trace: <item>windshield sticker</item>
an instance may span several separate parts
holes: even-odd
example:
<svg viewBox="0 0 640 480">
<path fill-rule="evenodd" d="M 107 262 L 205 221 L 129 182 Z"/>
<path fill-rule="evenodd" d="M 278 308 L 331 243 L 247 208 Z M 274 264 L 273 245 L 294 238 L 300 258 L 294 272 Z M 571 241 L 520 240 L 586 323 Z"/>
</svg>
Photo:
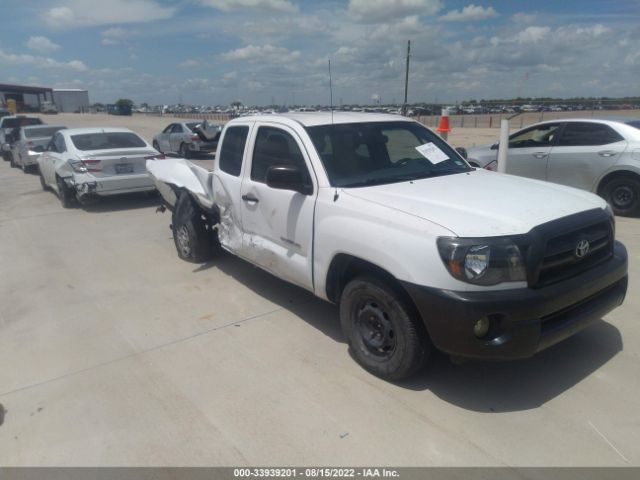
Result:
<svg viewBox="0 0 640 480">
<path fill-rule="evenodd" d="M 415 147 L 416 150 L 428 160 L 432 163 L 435 164 L 442 162 L 449 159 L 447 155 L 433 143 L 431 142 Z"/>
</svg>

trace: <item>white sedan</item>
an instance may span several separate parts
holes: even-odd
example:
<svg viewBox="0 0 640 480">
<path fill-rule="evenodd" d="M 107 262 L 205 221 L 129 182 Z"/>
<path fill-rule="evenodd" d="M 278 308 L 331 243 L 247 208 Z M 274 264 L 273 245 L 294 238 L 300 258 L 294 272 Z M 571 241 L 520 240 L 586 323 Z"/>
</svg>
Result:
<svg viewBox="0 0 640 480">
<path fill-rule="evenodd" d="M 137 134 L 126 128 L 81 128 L 60 130 L 54 134 L 47 148 L 38 159 L 40 178 L 43 189 L 53 188 L 65 208 L 70 207 L 76 200 L 83 204 L 99 197 L 134 192 L 155 191 L 155 186 L 145 167 L 146 160 L 165 158 Z"/>
<path fill-rule="evenodd" d="M 611 120 L 590 118 L 564 118 L 534 124 L 510 135 L 506 173 L 552 182 L 590 191 L 604 197 L 617 215 L 640 216 L 640 120 L 634 119 Z M 497 169 L 497 144 L 467 148 L 467 160 L 472 166 L 493 170 Z"/>
</svg>

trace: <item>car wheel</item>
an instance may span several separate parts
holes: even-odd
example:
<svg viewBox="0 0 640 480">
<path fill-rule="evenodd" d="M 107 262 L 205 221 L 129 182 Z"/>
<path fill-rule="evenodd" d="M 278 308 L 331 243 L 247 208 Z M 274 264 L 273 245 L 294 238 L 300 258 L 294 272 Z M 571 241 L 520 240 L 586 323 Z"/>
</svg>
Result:
<svg viewBox="0 0 640 480">
<path fill-rule="evenodd" d="M 180 147 L 179 148 L 179 155 L 184 158 L 187 159 L 191 158 L 191 152 L 188 147 L 186 143 L 181 143 Z"/>
<path fill-rule="evenodd" d="M 66 184 L 62 178 L 56 176 L 56 180 L 58 188 L 58 196 L 60 201 L 63 208 L 71 208 L 74 204 L 75 196 L 71 190 Z"/>
<path fill-rule="evenodd" d="M 163 153 L 161 149 L 160 151 L 159 143 L 158 145 L 157 141 L 153 141 L 152 145 L 154 149 L 160 153 Z"/>
<path fill-rule="evenodd" d="M 350 351 L 355 360 L 368 371 L 379 377 L 389 380 L 399 380 L 414 374 L 424 366 L 431 350 L 431 344 L 418 316 L 400 293 L 385 282 L 373 276 L 362 276 L 350 281 L 343 290 L 340 302 L 340 318 L 343 331 L 348 340 Z"/>
<path fill-rule="evenodd" d="M 16 168 L 17 166 L 16 162 L 15 161 L 14 156 L 12 152 L 9 152 L 8 155 L 9 155 L 10 167 L 12 168 Z"/>
<path fill-rule="evenodd" d="M 49 189 L 49 187 L 47 185 L 41 170 L 38 167 L 39 177 L 40 183 L 43 190 L 44 191 L 50 190 Z"/>
<path fill-rule="evenodd" d="M 627 177 L 617 177 L 607 182 L 602 189 L 602 196 L 611 206 L 616 215 L 625 216 L 636 216 L 640 214 L 640 179 L 629 176 Z"/>
<path fill-rule="evenodd" d="M 214 233 L 208 228 L 201 211 L 199 207 L 195 205 L 188 193 L 182 191 L 177 201 L 172 216 L 172 228 L 175 246 L 179 257 L 186 261 L 194 263 L 203 263 L 211 259 L 213 255 L 213 237 Z"/>
</svg>

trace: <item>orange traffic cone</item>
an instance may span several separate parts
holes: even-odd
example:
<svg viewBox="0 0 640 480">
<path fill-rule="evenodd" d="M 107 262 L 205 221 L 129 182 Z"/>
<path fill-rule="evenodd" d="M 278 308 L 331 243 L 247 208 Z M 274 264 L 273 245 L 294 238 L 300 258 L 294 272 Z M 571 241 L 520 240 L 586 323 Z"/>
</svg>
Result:
<svg viewBox="0 0 640 480">
<path fill-rule="evenodd" d="M 442 109 L 442 113 L 439 124 L 438 128 L 436 129 L 440 134 L 441 137 L 446 141 L 448 137 L 448 133 L 452 131 L 451 130 L 449 120 L 449 113 L 448 109 Z"/>
</svg>

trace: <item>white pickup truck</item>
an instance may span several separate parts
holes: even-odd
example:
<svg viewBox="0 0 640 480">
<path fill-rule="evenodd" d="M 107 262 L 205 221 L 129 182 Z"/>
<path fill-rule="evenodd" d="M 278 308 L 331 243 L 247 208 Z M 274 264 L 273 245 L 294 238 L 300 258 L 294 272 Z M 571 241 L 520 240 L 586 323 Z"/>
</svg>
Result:
<svg viewBox="0 0 640 480">
<path fill-rule="evenodd" d="M 512 359 L 528 357 L 576 333 L 622 303 L 627 290 L 627 254 L 623 245 L 615 240 L 615 220 L 607 204 L 597 195 L 559 185 L 471 168 L 455 150 L 423 125 L 398 115 L 334 113 L 253 116 L 232 120 L 223 129 L 212 172 L 183 159 L 149 160 L 146 165 L 172 214 L 172 228 L 179 257 L 192 262 L 207 262 L 220 247 L 339 306 L 341 324 L 354 358 L 368 371 L 393 381 L 410 375 L 423 367 L 433 346 L 453 356 L 486 359 Z"/>
</svg>

